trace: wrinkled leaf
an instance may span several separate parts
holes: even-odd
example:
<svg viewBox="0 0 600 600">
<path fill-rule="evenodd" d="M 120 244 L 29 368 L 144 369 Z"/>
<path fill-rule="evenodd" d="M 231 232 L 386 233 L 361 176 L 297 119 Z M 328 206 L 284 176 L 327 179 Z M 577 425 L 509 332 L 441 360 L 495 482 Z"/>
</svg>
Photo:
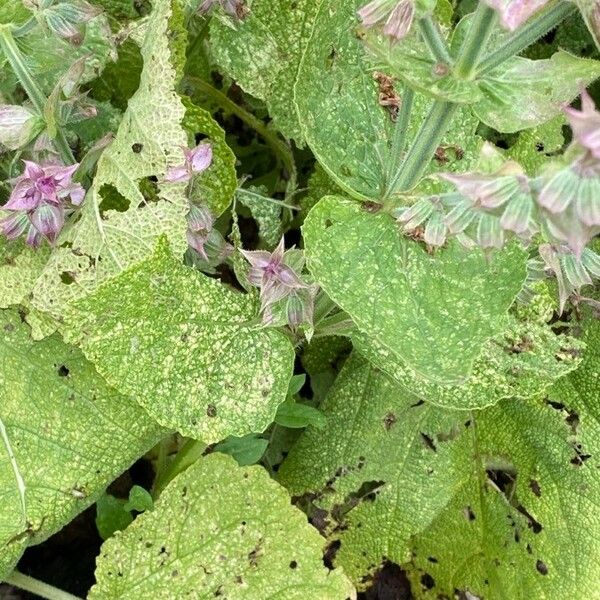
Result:
<svg viewBox="0 0 600 600">
<path fill-rule="evenodd" d="M 240 435 L 263 430 L 272 422 L 278 405 L 285 399 L 292 372 L 294 352 L 286 336 L 273 329 L 263 329 L 257 316 L 258 306 L 254 297 L 233 291 L 221 283 L 185 266 L 171 254 L 166 242 L 162 241 L 153 256 L 103 286 L 87 298 L 76 303 L 67 317 L 68 337 L 80 346 L 102 375 L 120 391 L 133 397 L 160 423 L 185 435 L 211 443 L 230 435 Z"/>
<path fill-rule="evenodd" d="M 325 600 L 342 600 L 355 597 L 354 591 L 340 570 L 328 571 L 321 562 L 323 541 L 298 509 L 292 507 L 285 490 L 270 479 L 265 471 L 259 467 L 239 468 L 231 458 L 219 454 L 212 454 L 200 460 L 168 485 L 153 511 L 142 515 L 124 532 L 107 541 L 103 546 L 97 563 L 96 584 L 89 593 L 90 600 L 109 598 L 176 597 L 253 599 L 279 597 L 289 600 L 313 597 Z"/>
<path fill-rule="evenodd" d="M 355 203 L 335 197 L 325 197 L 311 212 L 303 228 L 309 269 L 317 281 L 334 301 L 351 316 L 360 331 L 410 367 L 422 378 L 446 385 L 462 383 L 470 374 L 475 360 L 488 340 L 503 331 L 507 324 L 507 311 L 525 281 L 525 254 L 520 246 L 513 245 L 487 259 L 480 251 L 465 251 L 454 242 L 432 257 L 416 243 L 404 237 L 390 216 L 385 214 L 370 214 Z"/>
<path fill-rule="evenodd" d="M 2 368 L 0 375 L 0 495 L 3 501 L 0 516 L 0 579 L 6 575 L 27 545 L 41 543 L 96 500 L 110 482 L 155 444 L 165 433 L 137 404 L 108 387 L 81 353 L 67 345 L 56 335 L 41 342 L 33 342 L 29 336 L 29 329 L 14 311 L 0 311 Z"/>
</svg>

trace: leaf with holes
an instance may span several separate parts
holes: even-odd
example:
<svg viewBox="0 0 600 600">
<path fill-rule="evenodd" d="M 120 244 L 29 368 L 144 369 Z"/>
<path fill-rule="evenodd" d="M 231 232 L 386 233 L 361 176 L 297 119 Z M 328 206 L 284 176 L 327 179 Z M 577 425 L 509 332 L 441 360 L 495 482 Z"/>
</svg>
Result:
<svg viewBox="0 0 600 600">
<path fill-rule="evenodd" d="M 152 251 L 159 236 L 167 234 L 176 252 L 183 252 L 187 246 L 185 235 L 188 206 L 184 184 L 164 184 L 160 182 L 168 169 L 182 162 L 181 146 L 187 146 L 187 136 L 181 125 L 185 112 L 184 106 L 175 91 L 178 79 L 172 60 L 168 31 L 174 18 L 171 6 L 173 0 L 156 3 L 148 24 L 146 37 L 142 49 L 144 64 L 139 89 L 131 99 L 115 139 L 100 159 L 92 186 L 86 196 L 79 221 L 61 235 L 58 244 L 34 289 L 33 305 L 59 319 L 67 304 L 90 293 L 102 283 L 117 275 Z M 157 186 L 156 193 L 148 194 L 147 188 Z"/>
<path fill-rule="evenodd" d="M 471 374 L 474 363 L 488 340 L 504 331 L 507 324 L 507 311 L 525 282 L 525 253 L 521 247 L 513 245 L 487 259 L 479 250 L 467 251 L 454 242 L 432 257 L 415 242 L 404 237 L 390 216 L 382 213 L 370 214 L 358 204 L 338 197 L 326 197 L 310 212 L 303 229 L 309 269 L 317 281 L 334 301 L 350 315 L 361 333 L 392 354 L 422 378 L 444 385 L 463 383 Z"/>
<path fill-rule="evenodd" d="M 74 304 L 66 318 L 67 339 L 78 345 L 106 379 L 120 391 L 135 398 L 160 424 L 210 444 L 230 435 L 239 436 L 263 430 L 273 421 L 279 404 L 285 400 L 294 362 L 293 348 L 285 335 L 276 330 L 263 328 L 258 317 L 258 304 L 255 297 L 233 291 L 221 283 L 185 266 L 172 253 L 163 239 L 154 255 L 103 286 L 87 298 Z"/>
<path fill-rule="evenodd" d="M 241 468 L 229 457 L 215 453 L 200 460 L 168 485 L 152 511 L 140 516 L 133 525 L 104 544 L 97 564 L 96 583 L 89 595 L 90 600 L 109 598 L 170 597 L 224 598 L 249 599 L 279 597 L 291 600 L 313 597 L 325 600 L 344 600 L 356 597 L 353 588 L 339 569 L 328 571 L 322 563 L 323 541 L 299 510 L 290 505 L 290 499 L 283 488 L 271 480 L 265 471 L 257 467 Z"/>
<path fill-rule="evenodd" d="M 43 541 L 96 501 L 108 484 L 167 433 L 152 420 L 136 403 L 109 387 L 79 351 L 67 345 L 56 335 L 37 343 L 30 339 L 29 330 L 16 311 L 0 311 L 0 348 L 2 367 L 0 374 L 0 495 L 3 501 L 0 516 L 0 580 L 9 572 L 26 547 Z"/>
</svg>

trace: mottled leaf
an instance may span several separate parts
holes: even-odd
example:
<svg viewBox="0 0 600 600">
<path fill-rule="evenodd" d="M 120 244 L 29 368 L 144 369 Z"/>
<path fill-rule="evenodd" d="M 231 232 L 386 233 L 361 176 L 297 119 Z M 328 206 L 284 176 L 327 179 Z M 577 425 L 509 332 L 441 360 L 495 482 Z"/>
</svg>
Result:
<svg viewBox="0 0 600 600">
<path fill-rule="evenodd" d="M 185 266 L 172 255 L 163 241 L 152 256 L 103 286 L 87 298 L 75 304 L 67 316 L 68 338 L 79 345 L 101 374 L 120 391 L 136 399 L 158 422 L 185 435 L 211 443 L 230 435 L 240 435 L 263 430 L 272 422 L 278 405 L 285 399 L 292 372 L 294 352 L 286 336 L 276 330 L 263 328 L 258 317 L 258 307 L 255 297 L 233 291 L 221 283 Z"/>
<path fill-rule="evenodd" d="M 257 599 L 266 598 L 341 600 L 356 597 L 352 587 L 340 570 L 328 571 L 322 563 L 323 541 L 299 510 L 291 506 L 286 492 L 259 467 L 239 468 L 232 459 L 221 454 L 212 454 L 200 460 L 168 485 L 157 502 L 154 510 L 141 515 L 130 527 L 104 544 L 97 564 L 96 577 L 97 583 L 90 592 L 90 600 L 109 598 L 173 597 Z"/>
<path fill-rule="evenodd" d="M 56 335 L 38 343 L 30 340 L 29 329 L 14 311 L 0 311 L 0 348 L 2 368 L 0 372 L 0 496 L 3 500 L 0 515 L 0 579 L 8 573 L 24 549 L 29 545 L 42 542 L 95 501 L 111 481 L 148 450 L 166 433 L 136 403 L 109 387 L 79 351 L 67 345 Z"/>
<path fill-rule="evenodd" d="M 325 197 L 311 212 L 303 228 L 309 269 L 317 281 L 334 301 L 351 316 L 360 331 L 410 367 L 423 378 L 446 385 L 462 383 L 470 374 L 475 360 L 488 340 L 502 332 L 507 324 L 507 311 L 525 281 L 525 252 L 516 244 L 487 258 L 478 250 L 467 251 L 454 243 L 432 256 L 416 243 L 404 237 L 391 217 L 384 213 L 370 214 L 358 204 L 337 197 Z"/>
</svg>

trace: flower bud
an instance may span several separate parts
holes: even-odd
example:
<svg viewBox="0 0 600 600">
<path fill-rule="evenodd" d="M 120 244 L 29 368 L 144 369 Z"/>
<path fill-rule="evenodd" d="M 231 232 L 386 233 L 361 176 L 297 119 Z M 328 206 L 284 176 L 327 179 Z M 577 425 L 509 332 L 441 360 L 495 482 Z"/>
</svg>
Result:
<svg viewBox="0 0 600 600">
<path fill-rule="evenodd" d="M 13 105 L 0 105 L 0 144 L 11 150 L 16 150 L 23 147 L 37 137 L 44 127 L 44 122 L 41 117 L 25 107 Z"/>
<path fill-rule="evenodd" d="M 48 28 L 59 37 L 67 40 L 72 44 L 77 46 L 81 44 L 85 35 L 85 24 L 102 12 L 102 11 L 83 0 L 70 0 L 67 2 L 61 2 L 43 10 L 42 14 Z"/>
</svg>

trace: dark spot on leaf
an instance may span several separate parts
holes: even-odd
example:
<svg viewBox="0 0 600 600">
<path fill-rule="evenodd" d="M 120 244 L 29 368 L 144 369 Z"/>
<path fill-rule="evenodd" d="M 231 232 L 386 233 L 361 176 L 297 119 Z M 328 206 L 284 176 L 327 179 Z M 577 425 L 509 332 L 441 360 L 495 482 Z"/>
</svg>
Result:
<svg viewBox="0 0 600 600">
<path fill-rule="evenodd" d="M 296 569 L 298 565 L 297 561 L 293 560 L 289 563 L 290 570 L 291 569 Z"/>
<path fill-rule="evenodd" d="M 139 143 L 134 143 L 131 148 L 134 153 L 139 154 L 143 149 L 143 144 Z"/>
<path fill-rule="evenodd" d="M 341 540 L 334 540 L 327 545 L 323 558 L 323 561 L 326 567 L 330 569 L 334 569 L 334 561 L 337 554 L 341 546 Z"/>
<path fill-rule="evenodd" d="M 548 573 L 548 568 L 546 564 L 542 561 L 539 558 L 536 562 L 536 568 L 539 573 L 543 575 L 547 575 Z"/>
<path fill-rule="evenodd" d="M 9 323 L 4 326 L 4 331 L 9 333 L 13 331 L 14 331 L 14 325 L 10 323 Z"/>
<path fill-rule="evenodd" d="M 216 417 L 217 413 L 217 409 L 216 408 L 213 404 L 209 404 L 207 407 L 206 412 L 207 416 L 213 418 L 211 417 Z"/>
<path fill-rule="evenodd" d="M 67 285 L 72 285 L 75 281 L 75 279 L 72 273 L 64 271 L 60 275 L 61 282 Z"/>
<path fill-rule="evenodd" d="M 422 406 L 424 404 L 424 400 L 420 400 L 415 403 L 411 405 L 410 404 L 410 408 L 414 408 Z"/>
<path fill-rule="evenodd" d="M 421 577 L 420 581 L 424 588 L 430 590 L 435 586 L 435 580 L 430 574 L 426 573 L 421 576 Z"/>
<path fill-rule="evenodd" d="M 438 452 L 432 438 L 428 435 L 422 432 L 421 431 L 420 435 L 426 447 L 434 452 Z"/>
<path fill-rule="evenodd" d="M 397 419 L 393 412 L 388 412 L 384 418 L 383 420 L 384 424 L 386 430 L 389 431 L 397 421 Z"/>
<path fill-rule="evenodd" d="M 58 369 L 58 375 L 61 377 L 66 377 L 68 376 L 70 372 L 68 368 L 64 365 L 60 365 Z"/>
<path fill-rule="evenodd" d="M 326 229 L 327 228 L 332 227 L 333 223 L 330 219 L 326 219 L 324 224 Z"/>
<path fill-rule="evenodd" d="M 437 558 L 430 556 L 429 558 L 428 556 L 428 561 L 435 564 L 435 563 L 439 563 L 438 562 Z"/>
<path fill-rule="evenodd" d="M 529 483 L 529 486 L 532 491 L 536 497 L 540 497 L 541 495 L 541 489 L 539 485 L 539 482 L 533 479 L 531 479 Z"/>
<path fill-rule="evenodd" d="M 379 203 L 372 201 L 364 201 L 361 206 L 363 210 L 369 213 L 374 214 L 378 213 L 383 207 L 383 205 Z"/>
<path fill-rule="evenodd" d="M 475 514 L 469 505 L 463 509 L 463 511 L 464 517 L 469 521 L 474 521 L 476 518 Z"/>
</svg>

